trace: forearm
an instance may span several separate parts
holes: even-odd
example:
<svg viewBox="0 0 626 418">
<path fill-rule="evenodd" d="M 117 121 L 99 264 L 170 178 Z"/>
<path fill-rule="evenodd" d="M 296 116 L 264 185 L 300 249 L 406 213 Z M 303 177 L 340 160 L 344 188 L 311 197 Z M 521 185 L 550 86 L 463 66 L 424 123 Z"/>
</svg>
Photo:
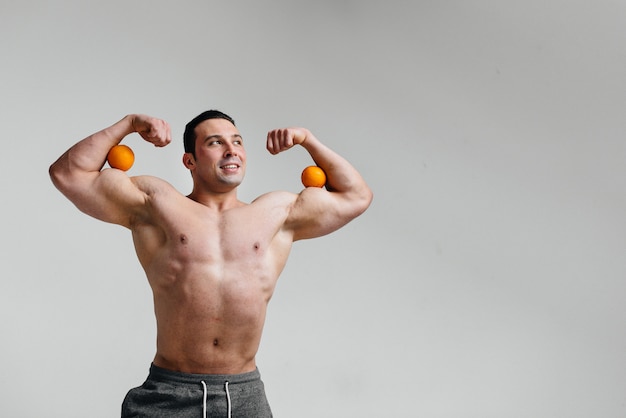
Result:
<svg viewBox="0 0 626 418">
<path fill-rule="evenodd" d="M 341 193 L 351 193 L 371 200 L 371 191 L 358 171 L 344 158 L 319 141 L 313 134 L 307 132 L 306 138 L 301 144 L 307 151 L 318 166 L 324 170 L 327 176 L 327 188 L 331 191 Z"/>
</svg>

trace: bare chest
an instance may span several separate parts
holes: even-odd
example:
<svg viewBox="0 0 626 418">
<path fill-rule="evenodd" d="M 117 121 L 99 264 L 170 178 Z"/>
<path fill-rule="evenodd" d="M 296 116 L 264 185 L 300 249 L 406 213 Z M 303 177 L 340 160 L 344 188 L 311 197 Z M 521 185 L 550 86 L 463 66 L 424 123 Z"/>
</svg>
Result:
<svg viewBox="0 0 626 418">
<path fill-rule="evenodd" d="M 240 210 L 218 216 L 204 213 L 187 213 L 165 219 L 157 225 L 149 225 L 134 231 L 137 253 L 152 284 L 185 283 L 192 281 L 203 283 L 223 283 L 226 279 L 230 282 L 241 280 L 259 280 L 263 282 L 270 282 L 276 279 L 283 267 L 291 247 L 291 242 L 280 237 L 280 225 L 275 219 L 261 211 Z"/>
<path fill-rule="evenodd" d="M 244 222 L 236 222 L 220 219 L 222 220 L 205 220 L 185 221 L 175 224 L 169 232 L 167 238 L 166 249 L 170 257 L 184 263 L 205 263 L 209 265 L 225 265 L 230 263 L 247 264 L 257 264 L 263 262 L 269 255 L 269 250 L 272 245 L 273 235 L 261 227 Z"/>
</svg>

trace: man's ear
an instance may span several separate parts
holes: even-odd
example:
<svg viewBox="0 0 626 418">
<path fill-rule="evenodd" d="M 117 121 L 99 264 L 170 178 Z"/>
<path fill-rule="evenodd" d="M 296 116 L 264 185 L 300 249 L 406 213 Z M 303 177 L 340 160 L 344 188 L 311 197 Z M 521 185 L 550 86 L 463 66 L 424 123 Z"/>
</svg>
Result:
<svg viewBox="0 0 626 418">
<path fill-rule="evenodd" d="M 194 167 L 195 167 L 195 158 L 192 153 L 184 153 L 182 160 L 183 163 L 186 168 L 190 170 Z"/>
</svg>

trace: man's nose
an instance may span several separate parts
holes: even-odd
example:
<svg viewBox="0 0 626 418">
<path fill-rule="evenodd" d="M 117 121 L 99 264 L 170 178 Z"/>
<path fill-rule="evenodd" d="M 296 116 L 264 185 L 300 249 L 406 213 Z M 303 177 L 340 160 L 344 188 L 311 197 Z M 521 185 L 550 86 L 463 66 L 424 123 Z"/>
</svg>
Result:
<svg viewBox="0 0 626 418">
<path fill-rule="evenodd" d="M 238 156 L 237 152 L 235 148 L 231 146 L 229 146 L 226 150 L 224 154 L 225 157 L 229 157 Z"/>
</svg>

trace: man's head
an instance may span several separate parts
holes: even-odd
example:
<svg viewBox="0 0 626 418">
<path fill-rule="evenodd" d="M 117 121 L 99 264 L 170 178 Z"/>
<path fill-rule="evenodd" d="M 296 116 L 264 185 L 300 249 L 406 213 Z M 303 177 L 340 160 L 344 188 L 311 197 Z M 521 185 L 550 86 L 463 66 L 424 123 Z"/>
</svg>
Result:
<svg viewBox="0 0 626 418">
<path fill-rule="evenodd" d="M 232 118 L 219 111 L 211 110 L 202 113 L 187 124 L 184 136 L 185 153 L 183 157 L 183 163 L 191 172 L 196 187 L 209 192 L 221 193 L 230 191 L 241 183 L 245 174 L 246 160 L 246 154 L 243 144 L 243 140 Z"/>
<path fill-rule="evenodd" d="M 223 119 L 227 120 L 235 126 L 235 121 L 228 115 L 218 110 L 209 110 L 200 114 L 187 123 L 183 136 L 184 148 L 185 153 L 191 153 L 195 158 L 195 149 L 196 137 L 195 128 L 201 123 L 210 119 Z"/>
</svg>

